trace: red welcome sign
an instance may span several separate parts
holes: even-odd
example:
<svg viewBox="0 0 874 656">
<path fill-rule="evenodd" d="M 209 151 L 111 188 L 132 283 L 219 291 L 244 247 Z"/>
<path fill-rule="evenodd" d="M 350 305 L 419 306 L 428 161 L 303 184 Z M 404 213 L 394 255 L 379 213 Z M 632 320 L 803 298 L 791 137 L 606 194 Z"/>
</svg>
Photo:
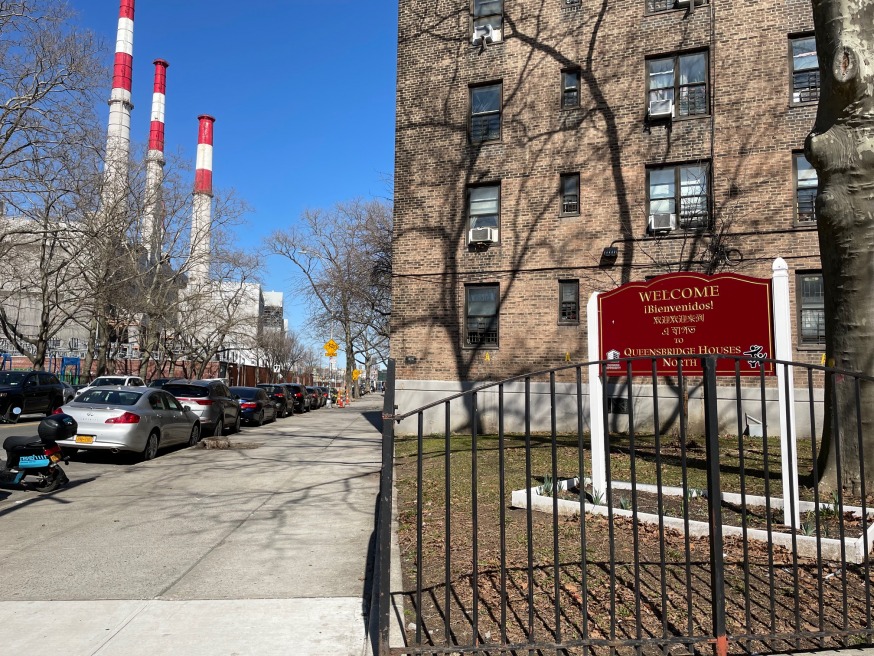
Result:
<svg viewBox="0 0 874 656">
<path fill-rule="evenodd" d="M 628 283 L 598 296 L 599 314 L 600 359 L 617 361 L 606 365 L 607 375 L 624 376 L 628 365 L 618 359 L 645 356 L 657 358 L 657 375 L 676 375 L 680 359 L 685 374 L 702 374 L 700 356 L 721 354 L 749 358 L 748 362 L 741 362 L 741 375 L 761 375 L 760 367 L 764 366 L 767 375 L 774 375 L 773 365 L 758 360 L 774 357 L 770 281 L 729 273 L 710 276 L 692 273 L 675 273 L 657 277 L 645 282 Z M 651 360 L 632 361 L 632 375 L 652 375 Z M 717 374 L 735 375 L 735 360 L 717 359 Z"/>
</svg>

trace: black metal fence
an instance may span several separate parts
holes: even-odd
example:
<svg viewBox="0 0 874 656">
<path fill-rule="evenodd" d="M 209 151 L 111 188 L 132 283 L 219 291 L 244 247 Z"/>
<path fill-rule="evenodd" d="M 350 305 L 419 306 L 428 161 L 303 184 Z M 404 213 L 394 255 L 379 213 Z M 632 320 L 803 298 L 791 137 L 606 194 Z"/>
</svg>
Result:
<svg viewBox="0 0 874 656">
<path fill-rule="evenodd" d="M 675 377 L 641 377 L 620 379 L 600 376 L 604 386 L 603 421 L 607 440 L 604 489 L 597 489 L 585 371 L 590 363 L 577 364 L 477 387 L 403 414 L 395 413 L 394 363 L 390 361 L 386 391 L 378 557 L 380 654 L 499 654 L 756 653 L 872 644 L 870 553 L 872 502 L 865 473 L 872 409 L 862 401 L 872 378 L 830 368 L 768 360 L 794 390 L 796 401 L 778 401 L 773 377 L 739 375 L 748 360 L 734 357 L 736 376 L 717 379 L 714 358 L 704 357 L 703 376 L 686 376 L 680 359 Z M 397 521 L 403 588 L 389 592 L 392 490 L 397 489 Z M 827 480 L 814 478 L 825 426 L 833 453 Z M 407 427 L 412 420 L 414 436 L 395 438 L 395 422 Z M 703 406 L 703 426 L 690 430 L 696 404 Z M 390 645 L 390 624 L 401 627 L 401 639 Z M 492 420 L 482 420 L 487 396 Z M 783 437 L 774 419 L 783 412 Z M 459 417 L 466 418 L 468 430 L 458 431 Z M 794 456 L 788 435 L 797 436 Z"/>
</svg>

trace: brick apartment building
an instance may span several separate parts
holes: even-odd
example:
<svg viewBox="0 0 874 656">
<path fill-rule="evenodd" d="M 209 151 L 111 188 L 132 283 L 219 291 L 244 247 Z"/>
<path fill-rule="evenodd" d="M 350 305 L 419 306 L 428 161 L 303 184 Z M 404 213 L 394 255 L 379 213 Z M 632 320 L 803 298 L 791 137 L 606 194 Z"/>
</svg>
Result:
<svg viewBox="0 0 874 656">
<path fill-rule="evenodd" d="M 822 287 L 815 220 L 816 174 L 803 156 L 803 145 L 815 117 L 819 83 L 810 3 L 806 0 L 782 0 L 778 3 L 659 0 L 400 0 L 398 61 L 392 354 L 398 364 L 398 401 L 403 411 L 478 381 L 499 379 L 587 358 L 585 305 L 591 293 L 671 271 L 733 272 L 770 278 L 773 259 L 783 257 L 789 264 L 794 307 L 794 360 L 819 362 L 823 348 Z"/>
</svg>

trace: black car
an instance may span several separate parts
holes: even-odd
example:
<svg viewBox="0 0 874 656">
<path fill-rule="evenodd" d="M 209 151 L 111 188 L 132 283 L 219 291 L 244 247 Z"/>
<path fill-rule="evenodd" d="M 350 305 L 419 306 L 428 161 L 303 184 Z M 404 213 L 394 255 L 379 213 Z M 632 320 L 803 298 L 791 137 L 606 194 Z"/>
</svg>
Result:
<svg viewBox="0 0 874 656">
<path fill-rule="evenodd" d="M 305 388 L 310 399 L 310 409 L 314 410 L 321 407 L 321 396 L 319 392 L 315 387 L 307 386 Z"/>
<path fill-rule="evenodd" d="M 42 371 L 0 371 L 0 416 L 5 422 L 14 423 L 23 415 L 38 413 L 43 413 L 47 416 L 64 403 L 64 389 L 58 378 L 53 374 Z"/>
<path fill-rule="evenodd" d="M 263 389 L 271 399 L 276 407 L 277 418 L 283 418 L 292 412 L 289 409 L 292 404 L 288 396 L 288 391 L 285 385 L 279 384 L 258 384 L 257 387 Z"/>
<path fill-rule="evenodd" d="M 229 391 L 239 399 L 242 419 L 248 423 L 258 426 L 275 421 L 277 417 L 276 406 L 265 390 L 259 387 L 231 387 Z"/>
<path fill-rule="evenodd" d="M 293 412 L 303 413 L 309 411 L 311 402 L 305 387 L 299 384 L 286 383 L 282 385 L 288 390 L 288 396 L 293 405 Z"/>
</svg>

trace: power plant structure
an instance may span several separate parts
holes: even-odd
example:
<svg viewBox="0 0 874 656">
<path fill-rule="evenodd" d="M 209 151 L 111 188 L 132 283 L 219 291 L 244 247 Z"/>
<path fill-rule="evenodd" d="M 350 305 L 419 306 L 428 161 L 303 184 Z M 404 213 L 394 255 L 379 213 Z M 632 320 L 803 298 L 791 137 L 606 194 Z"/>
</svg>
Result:
<svg viewBox="0 0 874 656">
<path fill-rule="evenodd" d="M 132 83 L 135 0 L 120 0 L 117 34 L 98 219 L 120 239 L 132 241 L 129 245 L 136 254 L 139 274 L 175 286 L 172 295 L 185 296 L 202 308 L 206 320 L 186 328 L 189 334 L 165 334 L 159 339 L 170 340 L 175 344 L 199 337 L 190 331 L 212 332 L 212 323 L 221 320 L 210 310 L 220 306 L 228 311 L 223 320 L 241 326 L 225 337 L 209 357 L 212 373 L 243 381 L 260 372 L 256 341 L 263 331 L 284 331 L 282 292 L 266 292 L 259 283 L 211 278 L 213 224 L 213 136 L 215 117 L 204 114 L 199 116 L 198 139 L 188 245 L 177 252 L 169 242 L 170 209 L 165 208 L 165 129 L 168 61 L 155 59 L 148 147 L 145 163 L 145 188 L 140 199 L 134 199 L 131 170 L 133 90 Z M 45 349 L 50 362 L 90 361 L 100 346 L 106 349 L 109 371 L 138 369 L 142 364 L 141 347 L 157 365 L 154 353 L 162 349 L 145 336 L 157 325 L 149 315 L 150 302 L 126 309 L 127 314 L 109 319 L 110 341 L 98 346 L 96 332 L 85 319 L 73 321 L 75 307 L 63 313 L 67 320 L 55 330 Z M 18 328 L 37 335 L 41 319 L 41 299 L 22 288 L 0 299 L 7 312 L 16 311 Z M 28 356 L 9 340 L 0 337 L 0 362 L 17 368 L 28 367 Z M 136 207 L 142 207 L 141 214 L 131 221 Z M 24 252 L 16 256 L 24 261 Z"/>
<path fill-rule="evenodd" d="M 135 0 L 121 0 L 118 23 L 112 87 L 109 103 L 109 116 L 106 152 L 104 167 L 104 185 L 102 197 L 102 207 L 104 211 L 112 211 L 115 206 L 124 199 L 129 169 L 132 98 L 133 44 Z"/>
<path fill-rule="evenodd" d="M 198 139 L 190 248 L 191 268 L 190 281 L 199 286 L 208 281 L 210 266 L 211 232 L 213 188 L 212 180 L 213 172 L 213 137 L 215 118 L 208 115 L 200 115 L 199 119 Z"/>
<path fill-rule="evenodd" d="M 147 159 L 146 182 L 142 238 L 148 253 L 151 266 L 160 259 L 163 240 L 163 209 L 162 194 L 165 159 L 164 151 L 165 145 L 165 121 L 167 78 L 168 63 L 162 59 L 156 59 L 154 63 L 155 69 L 150 131 Z"/>
</svg>

